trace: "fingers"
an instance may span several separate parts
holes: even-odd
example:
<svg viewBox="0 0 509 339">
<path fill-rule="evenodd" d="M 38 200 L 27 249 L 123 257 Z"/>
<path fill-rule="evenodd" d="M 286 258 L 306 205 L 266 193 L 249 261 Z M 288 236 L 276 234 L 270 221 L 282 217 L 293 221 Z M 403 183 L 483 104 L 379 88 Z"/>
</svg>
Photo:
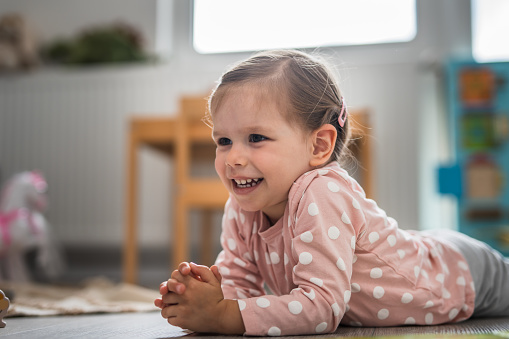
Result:
<svg viewBox="0 0 509 339">
<path fill-rule="evenodd" d="M 218 281 L 220 282 L 222 281 L 222 277 L 219 271 L 219 267 L 215 265 L 212 265 L 214 266 L 210 266 L 212 267 L 210 268 L 212 272 Z"/>
<path fill-rule="evenodd" d="M 215 275 L 211 270 L 209 267 L 192 263 L 191 264 L 191 270 L 193 274 L 200 277 L 203 282 L 211 283 L 215 282 L 219 282 Z"/>
<path fill-rule="evenodd" d="M 165 305 L 163 301 L 162 302 L 162 298 L 159 298 L 154 300 L 154 305 L 162 310 Z"/>
<path fill-rule="evenodd" d="M 172 278 L 167 281 L 167 286 L 168 292 L 174 292 L 172 293 L 182 294 L 185 292 L 186 288 L 186 286 L 182 283 L 178 281 L 175 279 Z"/>
<path fill-rule="evenodd" d="M 189 275 L 191 272 L 191 268 L 189 263 L 187 262 L 181 262 L 178 267 L 178 271 L 184 276 Z"/>
</svg>

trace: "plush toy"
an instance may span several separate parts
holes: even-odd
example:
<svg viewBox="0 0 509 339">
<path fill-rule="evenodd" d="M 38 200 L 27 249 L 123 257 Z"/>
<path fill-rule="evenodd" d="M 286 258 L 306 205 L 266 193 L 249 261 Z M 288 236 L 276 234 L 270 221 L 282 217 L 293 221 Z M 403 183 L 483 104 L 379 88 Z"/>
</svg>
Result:
<svg viewBox="0 0 509 339">
<path fill-rule="evenodd" d="M 37 45 L 33 33 L 28 25 L 21 15 L 13 13 L 3 15 L 0 19 L 0 71 L 10 71 L 31 69 L 39 63 Z"/>
<path fill-rule="evenodd" d="M 2 328 L 6 326 L 6 324 L 3 320 L 3 319 L 7 314 L 10 304 L 10 302 L 8 298 L 7 298 L 2 290 L 0 290 L 0 328 Z"/>
<path fill-rule="evenodd" d="M 61 268 L 61 261 L 55 247 L 50 238 L 48 224 L 43 214 L 47 205 L 47 198 L 46 194 L 47 184 L 41 173 L 36 171 L 26 171 L 16 175 L 5 185 L 0 200 L 0 262 L 3 269 L 0 273 L 0 279 L 15 281 L 26 281 L 30 279 L 25 258 L 27 251 L 37 249 L 37 264 L 49 278 L 56 276 Z"/>
</svg>

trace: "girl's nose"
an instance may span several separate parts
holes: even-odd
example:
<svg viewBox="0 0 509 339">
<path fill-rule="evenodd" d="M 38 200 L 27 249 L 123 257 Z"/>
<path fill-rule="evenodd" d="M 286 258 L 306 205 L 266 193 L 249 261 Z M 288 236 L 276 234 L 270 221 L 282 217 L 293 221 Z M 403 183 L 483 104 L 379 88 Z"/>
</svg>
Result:
<svg viewBox="0 0 509 339">
<path fill-rule="evenodd" d="M 226 157 L 226 164 L 231 167 L 243 166 L 246 165 L 247 161 L 246 155 L 246 151 L 240 146 L 233 145 L 230 149 Z"/>
</svg>

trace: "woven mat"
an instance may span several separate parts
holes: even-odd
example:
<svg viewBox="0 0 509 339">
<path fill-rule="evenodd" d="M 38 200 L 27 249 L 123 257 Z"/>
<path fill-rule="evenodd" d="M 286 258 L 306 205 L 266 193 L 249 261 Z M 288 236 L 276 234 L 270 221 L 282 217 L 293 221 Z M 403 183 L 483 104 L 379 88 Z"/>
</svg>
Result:
<svg viewBox="0 0 509 339">
<path fill-rule="evenodd" d="M 12 292 L 14 296 L 8 312 L 8 317 L 19 316 L 38 316 L 71 315 L 90 313 L 144 312 L 157 310 L 153 302 L 159 295 L 158 291 L 153 290 L 134 285 L 122 283 L 116 284 L 105 278 L 98 277 L 88 280 L 79 287 L 70 287 L 36 284 L 32 283 L 20 284 L 0 283 L 0 289 Z"/>
</svg>

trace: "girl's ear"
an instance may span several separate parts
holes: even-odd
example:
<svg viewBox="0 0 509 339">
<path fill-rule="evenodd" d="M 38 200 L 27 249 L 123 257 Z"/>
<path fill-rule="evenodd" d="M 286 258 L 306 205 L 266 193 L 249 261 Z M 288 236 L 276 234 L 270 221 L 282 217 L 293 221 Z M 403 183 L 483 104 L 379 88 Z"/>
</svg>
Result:
<svg viewBox="0 0 509 339">
<path fill-rule="evenodd" d="M 312 146 L 312 154 L 310 162 L 310 166 L 317 167 L 323 165 L 327 163 L 331 157 L 334 150 L 337 137 L 337 130 L 333 125 L 329 124 L 324 124 L 319 128 L 312 132 L 311 138 Z"/>
</svg>

